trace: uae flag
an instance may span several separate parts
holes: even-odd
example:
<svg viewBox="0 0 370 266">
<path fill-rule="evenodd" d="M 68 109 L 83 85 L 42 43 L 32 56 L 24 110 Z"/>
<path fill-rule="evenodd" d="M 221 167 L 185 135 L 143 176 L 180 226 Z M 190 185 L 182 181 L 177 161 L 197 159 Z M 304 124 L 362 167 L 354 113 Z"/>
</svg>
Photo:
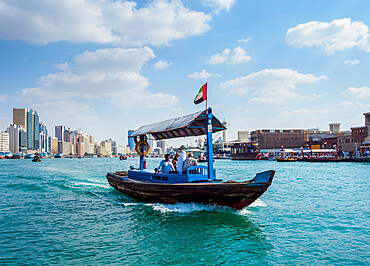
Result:
<svg viewBox="0 0 370 266">
<path fill-rule="evenodd" d="M 207 100 L 207 83 L 205 83 L 200 89 L 194 100 L 194 103 L 197 104 L 201 103 L 206 100 Z"/>
</svg>

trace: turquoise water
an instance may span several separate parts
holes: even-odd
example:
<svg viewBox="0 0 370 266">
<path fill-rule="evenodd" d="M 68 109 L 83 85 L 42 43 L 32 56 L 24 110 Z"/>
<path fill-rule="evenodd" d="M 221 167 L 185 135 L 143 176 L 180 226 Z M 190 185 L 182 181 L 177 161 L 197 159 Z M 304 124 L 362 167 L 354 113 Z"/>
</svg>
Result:
<svg viewBox="0 0 370 266">
<path fill-rule="evenodd" d="M 28 160 L 0 160 L 0 264 L 106 264 L 153 265 L 266 264 L 364 264 L 370 264 L 369 238 L 370 210 L 369 183 L 370 163 L 310 163 L 300 162 L 280 163 L 272 161 L 239 162 L 224 160 L 215 160 L 218 178 L 238 180 L 250 179 L 258 172 L 275 169 L 276 175 L 270 188 L 257 202 L 239 212 L 224 208 L 191 204 L 180 204 L 172 205 L 139 203 L 116 191 L 107 184 L 105 173 L 127 169 L 131 165 L 137 165 L 137 158 L 122 162 L 115 158 L 45 159 L 38 164 Z M 158 167 L 159 158 L 148 158 L 148 168 Z"/>
</svg>

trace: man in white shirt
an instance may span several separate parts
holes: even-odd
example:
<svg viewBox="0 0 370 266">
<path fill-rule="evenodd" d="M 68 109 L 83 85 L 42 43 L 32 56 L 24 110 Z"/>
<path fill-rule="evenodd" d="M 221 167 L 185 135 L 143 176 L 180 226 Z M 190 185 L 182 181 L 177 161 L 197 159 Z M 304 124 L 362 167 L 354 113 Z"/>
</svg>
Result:
<svg viewBox="0 0 370 266">
<path fill-rule="evenodd" d="M 183 170 L 184 161 L 186 160 L 186 152 L 183 150 L 182 150 L 179 157 L 178 158 L 177 166 L 177 170 L 179 174 L 182 174 Z"/>
<path fill-rule="evenodd" d="M 171 162 L 170 161 L 170 156 L 169 154 L 165 154 L 165 159 L 161 161 L 161 162 L 158 168 L 158 171 L 164 173 L 170 173 L 170 171 L 175 171 L 173 166 Z"/>
</svg>

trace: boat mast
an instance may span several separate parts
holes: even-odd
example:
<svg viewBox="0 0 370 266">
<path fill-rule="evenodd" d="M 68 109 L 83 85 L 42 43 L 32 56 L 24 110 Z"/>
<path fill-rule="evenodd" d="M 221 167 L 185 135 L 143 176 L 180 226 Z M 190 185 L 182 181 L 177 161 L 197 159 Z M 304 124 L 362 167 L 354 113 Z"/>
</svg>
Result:
<svg viewBox="0 0 370 266">
<path fill-rule="evenodd" d="M 213 116 L 211 107 L 209 107 L 206 113 L 206 121 L 207 145 L 207 153 L 208 179 L 210 181 L 214 179 L 213 166 L 213 154 L 212 135 L 212 118 Z"/>
</svg>

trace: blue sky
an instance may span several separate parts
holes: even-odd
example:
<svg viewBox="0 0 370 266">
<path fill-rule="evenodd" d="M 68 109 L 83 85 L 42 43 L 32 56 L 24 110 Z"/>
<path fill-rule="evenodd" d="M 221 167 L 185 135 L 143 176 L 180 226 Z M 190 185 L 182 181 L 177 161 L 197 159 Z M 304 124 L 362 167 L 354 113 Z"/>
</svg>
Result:
<svg viewBox="0 0 370 266">
<path fill-rule="evenodd" d="M 193 100 L 200 87 L 208 81 L 209 102 L 217 116 L 229 122 L 228 138 L 235 139 L 238 130 L 298 128 L 319 128 L 326 131 L 330 122 L 340 122 L 344 130 L 365 124 L 362 113 L 370 111 L 370 0 L 335 1 L 310 1 L 188 0 L 123 1 L 95 0 L 74 0 L 56 1 L 38 0 L 20 1 L 0 0 L 0 130 L 4 131 L 12 121 L 12 107 L 34 108 L 53 133 L 55 125 L 62 124 L 95 136 L 97 140 L 112 138 L 123 144 L 127 143 L 127 130 L 137 128 L 143 124 L 155 122 L 200 110 L 204 105 L 194 105 Z M 187 140 L 180 140 L 175 143 L 191 143 Z"/>
</svg>

